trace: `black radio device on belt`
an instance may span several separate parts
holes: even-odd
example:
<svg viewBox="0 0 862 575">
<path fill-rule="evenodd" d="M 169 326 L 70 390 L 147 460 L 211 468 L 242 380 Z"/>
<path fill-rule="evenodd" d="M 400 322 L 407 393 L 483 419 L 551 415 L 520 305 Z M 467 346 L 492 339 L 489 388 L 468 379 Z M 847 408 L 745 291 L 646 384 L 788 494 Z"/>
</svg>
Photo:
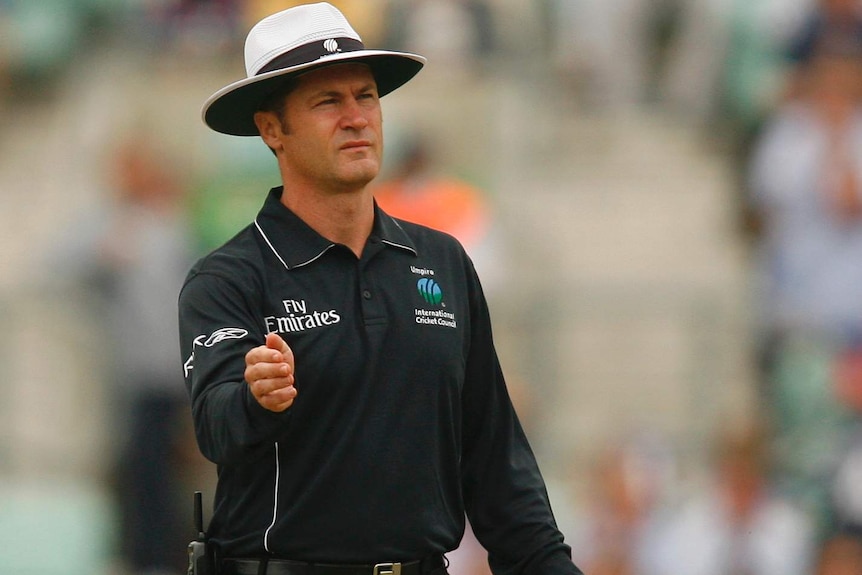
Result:
<svg viewBox="0 0 862 575">
<path fill-rule="evenodd" d="M 215 573 L 211 551 L 207 541 L 207 537 L 203 527 L 202 493 L 199 491 L 194 492 L 194 522 L 195 530 L 197 534 L 195 540 L 189 543 L 188 548 L 188 557 L 189 559 L 187 575 L 214 575 Z"/>
</svg>

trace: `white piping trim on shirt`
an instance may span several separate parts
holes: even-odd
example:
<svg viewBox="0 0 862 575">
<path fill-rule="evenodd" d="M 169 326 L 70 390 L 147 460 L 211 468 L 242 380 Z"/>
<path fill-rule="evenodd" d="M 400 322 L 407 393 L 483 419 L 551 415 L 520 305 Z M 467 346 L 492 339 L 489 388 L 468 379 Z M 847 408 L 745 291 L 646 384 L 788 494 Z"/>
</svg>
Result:
<svg viewBox="0 0 862 575">
<path fill-rule="evenodd" d="M 267 236 L 262 229 L 256 219 L 254 223 L 257 229 L 270 248 L 279 260 L 284 266 L 287 270 L 291 269 L 281 257 L 272 244 Z"/>
<path fill-rule="evenodd" d="M 418 255 L 418 253 L 413 247 L 406 245 L 398 244 L 389 240 L 383 239 L 382 242 L 389 245 L 410 251 L 415 255 Z M 392 221 L 406 236 L 406 233 L 403 228 L 397 220 L 392 219 Z"/>
<path fill-rule="evenodd" d="M 294 268 L 302 267 L 306 265 L 310 264 L 321 257 L 331 248 L 335 246 L 334 242 L 333 244 L 328 245 L 327 247 L 318 254 L 309 260 L 305 262 L 295 265 Z"/>
<path fill-rule="evenodd" d="M 272 521 L 265 531 L 263 541 L 264 548 L 267 552 L 271 552 L 268 542 L 269 535 L 276 522 L 277 517 L 278 505 L 279 477 L 280 479 L 279 450 L 279 445 L 277 441 L 274 445 L 275 457 L 275 484 L 273 504 L 273 516 Z"/>
<path fill-rule="evenodd" d="M 415 254 L 417 253 L 416 250 L 411 247 L 407 245 L 400 244 L 387 240 L 382 240 L 382 243 L 395 247 L 410 251 L 411 252 Z"/>
<path fill-rule="evenodd" d="M 288 270 L 294 269 L 300 267 L 310 264 L 320 257 L 336 244 L 331 243 L 318 254 L 309 260 L 298 264 L 292 267 L 287 265 L 275 248 L 257 221 L 256 219 L 254 223 L 257 229 L 270 248 L 279 260 L 284 266 Z"/>
</svg>

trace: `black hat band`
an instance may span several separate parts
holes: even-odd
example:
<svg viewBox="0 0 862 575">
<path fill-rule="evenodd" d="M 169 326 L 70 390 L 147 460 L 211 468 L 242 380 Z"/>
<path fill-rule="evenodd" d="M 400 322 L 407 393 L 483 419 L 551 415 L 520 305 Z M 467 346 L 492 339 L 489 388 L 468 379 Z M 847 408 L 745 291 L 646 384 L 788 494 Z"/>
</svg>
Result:
<svg viewBox="0 0 862 575">
<path fill-rule="evenodd" d="M 366 49 L 362 42 L 352 38 L 342 37 L 338 38 L 331 38 L 302 45 L 275 58 L 262 67 L 255 75 L 259 75 L 274 71 L 312 62 L 324 57 L 343 52 L 349 52 L 362 50 Z"/>
</svg>

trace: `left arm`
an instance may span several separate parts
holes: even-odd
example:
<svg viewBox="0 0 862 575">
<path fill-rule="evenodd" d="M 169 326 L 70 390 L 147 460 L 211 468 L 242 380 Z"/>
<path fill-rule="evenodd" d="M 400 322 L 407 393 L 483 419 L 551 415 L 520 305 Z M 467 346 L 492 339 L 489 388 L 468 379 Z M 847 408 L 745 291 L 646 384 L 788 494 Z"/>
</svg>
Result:
<svg viewBox="0 0 862 575">
<path fill-rule="evenodd" d="M 572 561 L 570 548 L 557 528 L 544 482 L 532 451 L 510 400 L 498 358 L 493 345 L 488 307 L 474 273 L 473 289 L 471 294 L 470 349 L 463 392 L 462 482 L 467 513 L 478 539 L 489 552 L 489 563 L 495 575 L 538 574 L 581 574 Z"/>
</svg>

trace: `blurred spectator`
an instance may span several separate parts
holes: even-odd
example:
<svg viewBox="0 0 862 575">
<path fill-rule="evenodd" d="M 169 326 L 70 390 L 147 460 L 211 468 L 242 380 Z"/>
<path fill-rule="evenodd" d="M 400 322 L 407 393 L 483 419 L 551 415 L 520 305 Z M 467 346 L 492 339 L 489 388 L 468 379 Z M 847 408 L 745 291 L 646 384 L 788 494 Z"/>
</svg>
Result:
<svg viewBox="0 0 862 575">
<path fill-rule="evenodd" d="M 772 426 L 772 445 L 776 473 L 775 478 L 784 493 L 793 498 L 794 502 L 808 511 L 821 535 L 831 529 L 833 521 L 830 511 L 830 479 L 842 457 L 847 445 L 851 413 L 835 394 L 834 381 L 836 354 L 840 354 L 832 343 L 809 335 L 794 335 L 780 338 L 764 376 L 764 418 L 770 418 Z"/>
<path fill-rule="evenodd" d="M 792 69 L 786 57 L 786 47 L 807 8 L 806 3 L 795 0 L 753 0 L 749 2 L 728 2 L 725 10 L 729 11 L 722 67 L 717 88 L 708 98 L 711 116 L 707 116 L 710 141 L 726 145 L 735 179 L 733 202 L 742 239 L 755 244 L 759 238 L 761 223 L 748 198 L 748 168 L 753 147 L 760 135 L 764 123 L 787 92 L 788 76 Z M 685 94 L 687 89 L 681 83 L 680 87 Z"/>
<path fill-rule="evenodd" d="M 114 202 L 97 213 L 88 214 L 76 232 L 63 237 L 58 266 L 79 279 L 96 296 L 96 312 L 105 322 L 109 377 L 113 380 L 113 435 L 118 438 L 115 477 L 122 527 L 119 539 L 132 574 L 178 573 L 184 562 L 185 547 L 190 535 L 190 497 L 177 493 L 190 435 L 186 426 L 188 403 L 179 366 L 176 299 L 191 258 L 191 241 L 184 217 L 183 189 L 167 161 L 143 140 L 131 140 L 117 149 L 111 168 L 117 195 Z"/>
<path fill-rule="evenodd" d="M 490 222 L 490 215 L 481 190 L 458 179 L 442 175 L 438 171 L 429 142 L 419 137 L 404 143 L 400 153 L 399 163 L 390 177 L 375 188 L 375 197 L 380 206 L 391 215 L 444 231 L 456 237 L 466 246 L 474 246 L 487 233 Z"/>
<path fill-rule="evenodd" d="M 845 52 L 856 49 L 862 44 L 862 3 L 858 0 L 816 0 L 804 16 L 785 46 L 786 55 L 791 67 L 786 89 L 790 98 L 805 90 L 807 64 L 819 54 Z"/>
<path fill-rule="evenodd" d="M 717 440 L 711 482 L 677 511 L 664 528 L 657 549 L 656 575 L 794 575 L 805 575 L 809 572 L 813 541 L 813 531 L 806 516 L 776 494 L 768 478 L 767 452 L 768 438 L 757 426 L 734 426 L 728 421 L 728 427 Z"/>
<path fill-rule="evenodd" d="M 862 43 L 862 3 L 858 0 L 817 0 L 793 37 L 788 48 L 788 56 L 793 62 L 800 63 L 806 62 L 819 52 L 833 51 L 843 45 L 853 46 Z"/>
<path fill-rule="evenodd" d="M 854 534 L 858 537 L 862 537 L 862 346 L 857 345 L 839 354 L 835 371 L 836 394 L 843 404 L 850 408 L 855 416 L 854 424 L 845 441 L 831 482 L 832 510 L 831 516 L 837 528 Z"/>
<path fill-rule="evenodd" d="M 857 429 L 850 437 L 837 469 L 831 488 L 833 499 L 833 520 L 840 526 L 862 536 L 862 430 Z"/>
<path fill-rule="evenodd" d="M 504 254 L 497 231 L 493 226 L 492 211 L 483 190 L 464 181 L 441 172 L 430 142 L 421 138 L 414 138 L 399 149 L 400 156 L 391 176 L 376 186 L 374 195 L 381 208 L 392 216 L 424 225 L 451 234 L 461 242 L 481 275 L 483 287 L 490 291 L 498 284 L 505 267 Z"/>
<path fill-rule="evenodd" d="M 860 104 L 862 81 L 861 51 L 855 49 L 848 52 L 828 52 L 815 57 L 807 64 L 802 93 L 781 107 L 768 121 L 762 137 L 756 145 L 751 164 L 750 180 L 754 204 L 763 220 L 763 249 L 761 267 L 766 284 L 760 302 L 767 311 L 764 319 L 772 332 L 803 330 L 847 337 L 862 332 L 862 214 L 862 108 Z"/>
<path fill-rule="evenodd" d="M 604 451 L 592 472 L 583 514 L 570 518 L 573 550 L 579 557 L 585 572 L 591 575 L 646 575 L 654 573 L 656 539 L 663 516 L 667 509 L 666 492 L 673 487 L 675 462 L 671 452 L 663 440 L 651 434 L 642 434 Z"/>
<path fill-rule="evenodd" d="M 859 575 L 862 571 L 862 540 L 848 534 L 840 533 L 825 540 L 821 545 L 815 567 L 812 575 Z"/>
<path fill-rule="evenodd" d="M 802 69 L 798 91 L 767 120 L 762 136 L 756 142 L 750 166 L 752 200 L 762 226 L 758 260 L 762 284 L 757 306 L 762 312 L 764 393 L 776 426 L 780 463 L 788 483 L 821 514 L 825 499 L 825 480 L 834 462 L 846 423 L 845 410 L 834 397 L 832 376 L 834 359 L 862 335 L 862 135 L 862 63 L 862 45 L 830 45 L 812 56 Z"/>
</svg>

